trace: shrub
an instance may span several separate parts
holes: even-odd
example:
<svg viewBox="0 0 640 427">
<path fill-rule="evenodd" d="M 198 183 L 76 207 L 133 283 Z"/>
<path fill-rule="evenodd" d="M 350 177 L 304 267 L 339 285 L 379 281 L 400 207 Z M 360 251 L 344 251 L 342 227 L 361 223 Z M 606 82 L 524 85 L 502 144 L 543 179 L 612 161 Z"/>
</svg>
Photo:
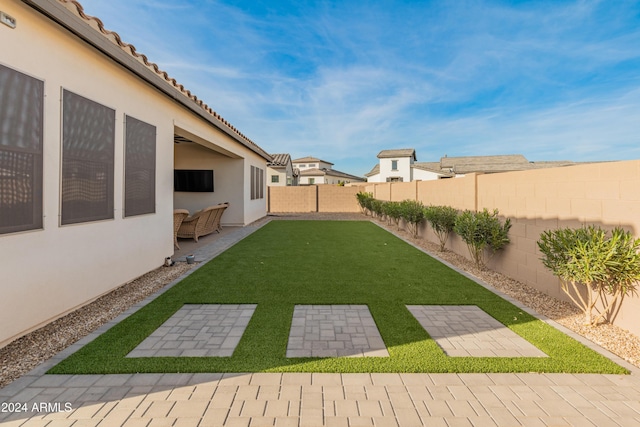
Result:
<svg viewBox="0 0 640 427">
<path fill-rule="evenodd" d="M 374 199 L 373 198 L 370 202 L 370 209 L 378 218 L 382 219 L 384 216 L 383 207 L 385 203 L 385 202 L 380 200 Z"/>
<path fill-rule="evenodd" d="M 388 219 L 390 226 L 392 221 L 394 222 L 397 228 L 399 228 L 399 223 L 402 216 L 401 207 L 399 202 L 395 202 L 391 201 L 392 202 L 386 202 L 383 206 L 383 212 Z"/>
<path fill-rule="evenodd" d="M 509 243 L 508 232 L 511 226 L 510 219 L 507 218 L 504 224 L 500 223 L 497 209 L 492 212 L 485 209 L 481 212 L 475 212 L 467 210 L 456 217 L 455 221 L 454 230 L 466 243 L 472 259 L 478 268 L 485 268 L 485 263 L 484 256 L 485 248 L 489 248 L 492 256 Z"/>
<path fill-rule="evenodd" d="M 369 215 L 371 211 L 370 206 L 371 208 L 371 202 L 373 199 L 373 194 L 369 192 L 358 192 L 356 195 L 357 200 L 361 210 L 365 215 Z"/>
<path fill-rule="evenodd" d="M 414 238 L 417 237 L 418 227 L 420 223 L 424 218 L 424 205 L 420 201 L 412 200 L 405 200 L 400 203 L 401 218 L 402 217 L 406 223 L 409 230 Z"/>
<path fill-rule="evenodd" d="M 542 260 L 544 265 L 560 278 L 562 289 L 583 312 L 585 325 L 594 325 L 610 313 L 617 303 L 622 301 L 627 294 L 636 292 L 637 282 L 640 278 L 640 239 L 634 239 L 629 232 L 616 227 L 609 236 L 599 227 L 590 226 L 577 229 L 566 228 L 546 231 L 541 234 L 538 246 L 543 255 Z M 603 308 L 596 317 L 591 316 L 599 300 Z"/>
<path fill-rule="evenodd" d="M 451 232 L 453 231 L 458 214 L 457 210 L 452 207 L 446 206 L 430 206 L 424 209 L 424 215 L 426 219 L 430 224 L 440 243 L 440 251 L 444 251 L 446 243 Z"/>
</svg>

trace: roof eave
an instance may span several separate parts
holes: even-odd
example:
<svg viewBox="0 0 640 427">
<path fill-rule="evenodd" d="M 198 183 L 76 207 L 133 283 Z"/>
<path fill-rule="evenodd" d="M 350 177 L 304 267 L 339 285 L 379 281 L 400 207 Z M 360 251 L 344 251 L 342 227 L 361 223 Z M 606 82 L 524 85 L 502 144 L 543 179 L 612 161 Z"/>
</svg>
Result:
<svg viewBox="0 0 640 427">
<path fill-rule="evenodd" d="M 166 80 L 92 28 L 89 24 L 78 20 L 77 16 L 57 1 L 45 0 L 21 0 L 26 4 L 68 30 L 104 54 L 183 106 L 187 108 L 250 150 L 267 160 L 272 160 L 270 155 L 257 146 L 253 146 L 230 128 L 195 101 L 189 98 Z"/>
</svg>

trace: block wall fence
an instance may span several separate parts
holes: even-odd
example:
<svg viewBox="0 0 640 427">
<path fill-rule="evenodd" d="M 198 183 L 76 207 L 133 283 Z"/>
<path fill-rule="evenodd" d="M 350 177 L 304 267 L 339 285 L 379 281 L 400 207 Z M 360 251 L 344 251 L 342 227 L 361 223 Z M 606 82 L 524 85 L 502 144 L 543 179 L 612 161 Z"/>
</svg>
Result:
<svg viewBox="0 0 640 427">
<path fill-rule="evenodd" d="M 371 192 L 376 199 L 388 201 L 415 199 L 426 205 L 448 205 L 460 210 L 498 209 L 502 218 L 510 218 L 513 224 L 509 235 L 511 243 L 491 259 L 488 266 L 492 269 L 559 299 L 568 300 L 561 290 L 559 281 L 542 264 L 537 244 L 540 234 L 546 230 L 564 227 L 578 227 L 591 224 L 608 229 L 619 226 L 640 237 L 640 160 L 586 164 L 565 167 L 493 174 L 470 174 L 460 178 L 400 183 L 373 183 L 351 187 L 326 186 L 292 187 L 271 187 L 269 194 L 269 212 L 359 212 L 355 194 L 360 191 Z M 616 316 L 612 319 L 613 323 L 640 336 L 640 297 L 636 295 L 625 299 Z M 455 235 L 450 238 L 447 248 L 468 258 L 468 251 L 463 241 Z M 431 242 L 437 242 L 436 236 L 424 222 L 418 234 Z"/>
</svg>

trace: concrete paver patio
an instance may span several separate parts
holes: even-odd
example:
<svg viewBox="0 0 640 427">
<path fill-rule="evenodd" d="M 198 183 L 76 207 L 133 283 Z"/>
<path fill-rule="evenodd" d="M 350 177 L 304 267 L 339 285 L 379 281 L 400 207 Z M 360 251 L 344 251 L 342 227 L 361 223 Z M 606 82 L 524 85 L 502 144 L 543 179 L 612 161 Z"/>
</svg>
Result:
<svg viewBox="0 0 640 427">
<path fill-rule="evenodd" d="M 367 306 L 363 305 L 296 305 L 294 310 L 286 354 L 287 357 L 389 357 L 388 352 Z"/>
<path fill-rule="evenodd" d="M 451 357 L 548 357 L 545 353 L 540 350 L 476 306 L 427 306 L 407 305 L 408 309 L 447 355 Z"/>
<path fill-rule="evenodd" d="M 371 373 L 354 374 L 290 373 L 215 373 L 85 375 L 45 375 L 46 371 L 155 297 L 139 304 L 6 387 L 0 389 L 0 425 L 61 427 L 100 426 L 346 426 L 616 426 L 623 427 L 640 426 L 640 374 L 636 368 L 549 320 L 544 320 L 631 370 L 632 375 L 563 374 L 461 374 L 449 373 L 427 374 Z M 219 244 L 227 247 L 257 229 L 253 226 L 231 231 Z M 222 250 L 214 241 L 197 253 L 215 255 Z M 531 311 L 516 302 L 506 298 L 524 310 Z"/>
<path fill-rule="evenodd" d="M 128 354 L 127 357 L 230 357 L 240 340 L 256 308 L 256 304 L 189 304 L 183 306 L 160 327 Z"/>
</svg>

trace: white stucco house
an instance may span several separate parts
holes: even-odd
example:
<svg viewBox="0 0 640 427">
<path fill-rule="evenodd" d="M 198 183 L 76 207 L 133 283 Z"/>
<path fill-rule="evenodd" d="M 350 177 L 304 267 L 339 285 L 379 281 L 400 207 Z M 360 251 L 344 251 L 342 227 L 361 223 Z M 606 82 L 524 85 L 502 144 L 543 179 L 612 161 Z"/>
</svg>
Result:
<svg viewBox="0 0 640 427">
<path fill-rule="evenodd" d="M 333 169 L 333 163 L 313 157 L 307 156 L 308 157 L 299 158 L 292 161 L 293 167 L 300 171 L 299 182 L 300 185 L 312 185 L 331 184 L 335 185 L 343 183 L 347 184 L 366 181 L 363 178 Z"/>
<path fill-rule="evenodd" d="M 173 255 L 173 208 L 185 208 L 192 211 L 220 202 L 230 202 L 222 220 L 223 224 L 246 225 L 266 215 L 266 164 L 273 158 L 194 95 L 109 30 L 99 20 L 85 15 L 78 2 L 66 0 L 0 0 L 0 9 L 5 17 L 0 24 L 0 179 L 0 326 L 0 346 L 98 297 L 162 264 L 164 258 Z M 182 191 L 174 191 L 176 173 L 207 177 L 206 185 L 181 186 Z"/>
<path fill-rule="evenodd" d="M 481 173 L 485 174 L 575 165 L 573 161 L 548 161 L 534 162 L 527 160 L 522 154 L 502 155 L 476 156 L 441 157 L 439 162 L 417 162 L 416 154 L 413 148 L 404 149 L 382 150 L 378 155 L 379 163 L 374 166 L 369 173 L 365 174 L 368 182 L 406 182 L 423 180 L 431 180 L 458 177 L 462 177 L 470 173 Z"/>
<path fill-rule="evenodd" d="M 298 169 L 294 169 L 290 155 L 285 153 L 286 154 L 271 154 L 272 160 L 267 163 L 267 186 L 298 186 L 299 171 Z"/>
<path fill-rule="evenodd" d="M 375 165 L 369 173 L 365 174 L 368 182 L 406 182 L 422 180 L 432 180 L 452 177 L 453 175 L 449 172 L 441 170 L 439 163 L 435 162 L 417 162 L 415 149 L 405 149 L 381 150 L 377 156 L 380 162 Z"/>
</svg>

